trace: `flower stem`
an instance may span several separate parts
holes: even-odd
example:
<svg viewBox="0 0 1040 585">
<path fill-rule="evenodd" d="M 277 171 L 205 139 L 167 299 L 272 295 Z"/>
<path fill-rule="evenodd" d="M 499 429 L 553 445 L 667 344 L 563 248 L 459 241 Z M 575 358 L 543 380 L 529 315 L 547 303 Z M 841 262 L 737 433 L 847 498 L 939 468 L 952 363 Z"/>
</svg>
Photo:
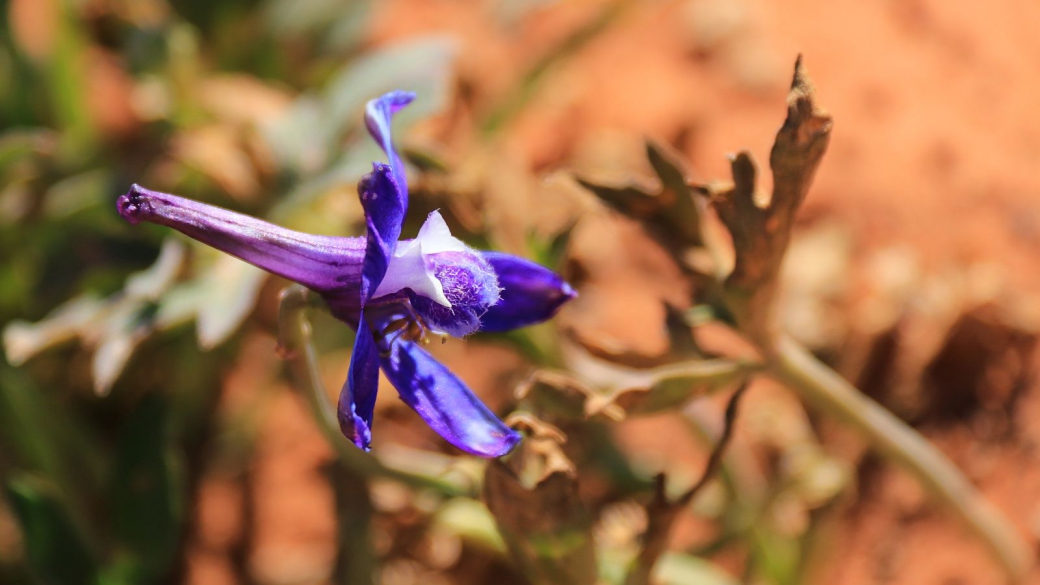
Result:
<svg viewBox="0 0 1040 585">
<path fill-rule="evenodd" d="M 733 394 L 729 401 L 725 412 L 723 429 L 711 452 L 701 477 L 693 486 L 673 501 L 669 501 L 665 489 L 665 474 L 659 474 L 655 479 L 656 486 L 654 498 L 647 507 L 648 526 L 643 538 L 643 545 L 635 560 L 630 567 L 624 581 L 624 585 L 649 585 L 652 581 L 651 575 L 658 561 L 667 549 L 668 539 L 680 511 L 686 508 L 697 494 L 718 474 L 722 466 L 725 453 L 732 437 L 740 400 L 747 390 L 749 380 L 745 379 Z"/>
<path fill-rule="evenodd" d="M 930 494 L 954 512 L 994 553 L 1014 582 L 1021 582 L 1032 565 L 1030 551 L 1005 518 L 989 501 L 985 499 L 951 461 L 921 435 L 891 413 L 862 393 L 792 339 L 782 336 L 775 344 L 775 351 L 768 364 L 768 374 L 797 391 L 810 403 L 854 428 L 868 438 L 873 446 L 887 458 L 898 463 L 918 480 Z"/>
</svg>

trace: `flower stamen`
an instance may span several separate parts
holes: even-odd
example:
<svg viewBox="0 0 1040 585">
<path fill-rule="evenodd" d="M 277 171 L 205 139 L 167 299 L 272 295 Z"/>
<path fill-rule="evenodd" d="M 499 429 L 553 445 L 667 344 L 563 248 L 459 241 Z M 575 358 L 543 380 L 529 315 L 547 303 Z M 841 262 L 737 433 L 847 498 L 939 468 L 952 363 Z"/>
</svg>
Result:
<svg viewBox="0 0 1040 585">
<path fill-rule="evenodd" d="M 370 317 L 369 321 L 372 332 L 382 355 L 388 356 L 393 343 L 401 339 L 428 345 L 431 337 L 434 333 L 426 320 L 416 311 L 409 298 L 399 298 L 389 302 L 381 302 L 377 300 L 365 307 L 366 315 Z"/>
</svg>

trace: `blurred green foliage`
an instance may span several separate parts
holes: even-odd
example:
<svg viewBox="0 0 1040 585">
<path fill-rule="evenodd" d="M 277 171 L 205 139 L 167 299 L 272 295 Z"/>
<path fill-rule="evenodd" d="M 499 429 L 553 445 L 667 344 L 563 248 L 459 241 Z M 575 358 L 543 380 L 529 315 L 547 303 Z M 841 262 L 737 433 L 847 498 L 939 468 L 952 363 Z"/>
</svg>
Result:
<svg viewBox="0 0 1040 585">
<path fill-rule="evenodd" d="M 214 435 L 214 405 L 236 343 L 232 337 L 252 310 L 263 280 L 259 272 L 182 241 L 168 240 L 161 229 L 130 229 L 114 214 L 113 199 L 135 181 L 298 225 L 325 215 L 307 212 L 326 195 L 356 181 L 375 151 L 357 141 L 357 126 L 365 99 L 395 87 L 413 87 L 421 97 L 406 125 L 442 107 L 449 88 L 451 45 L 442 39 L 419 40 L 379 52 L 360 50 L 369 4 L 343 1 L 23 1 L 0 3 L 0 189 L 0 323 L 4 324 L 6 357 L 0 368 L 0 479 L 7 487 L 6 508 L 20 526 L 20 547 L 0 553 L 0 582 L 131 583 L 167 582 L 183 571 L 185 524 Z M 346 234 L 356 229 L 355 218 L 340 213 L 321 226 L 326 232 Z M 196 349 L 195 335 L 206 348 L 222 347 L 207 354 Z"/>
</svg>

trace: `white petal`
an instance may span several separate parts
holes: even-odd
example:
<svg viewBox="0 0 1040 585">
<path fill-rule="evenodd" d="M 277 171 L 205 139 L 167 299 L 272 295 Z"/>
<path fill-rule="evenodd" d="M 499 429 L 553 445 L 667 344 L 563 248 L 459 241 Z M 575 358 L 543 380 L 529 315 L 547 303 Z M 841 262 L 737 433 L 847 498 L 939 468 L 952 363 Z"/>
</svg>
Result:
<svg viewBox="0 0 1040 585">
<path fill-rule="evenodd" d="M 405 245 L 401 255 L 395 254 L 390 260 L 386 274 L 373 295 L 375 298 L 395 293 L 405 288 L 409 288 L 416 293 L 427 297 L 445 306 L 450 307 L 450 303 L 445 296 L 441 284 L 426 266 L 423 258 L 421 245 Z"/>
<path fill-rule="evenodd" d="M 386 274 L 373 295 L 373 298 L 395 293 L 405 288 L 409 288 L 414 292 L 430 299 L 446 307 L 451 308 L 451 303 L 446 297 L 440 282 L 426 265 L 425 256 L 441 252 L 466 250 L 465 244 L 453 236 L 438 211 L 433 211 L 418 232 L 417 239 L 399 242 L 389 263 Z"/>
<path fill-rule="evenodd" d="M 465 251 L 468 247 L 461 241 L 453 236 L 438 210 L 431 212 L 418 233 L 416 240 L 421 246 L 424 254 L 433 254 L 451 251 Z"/>
</svg>

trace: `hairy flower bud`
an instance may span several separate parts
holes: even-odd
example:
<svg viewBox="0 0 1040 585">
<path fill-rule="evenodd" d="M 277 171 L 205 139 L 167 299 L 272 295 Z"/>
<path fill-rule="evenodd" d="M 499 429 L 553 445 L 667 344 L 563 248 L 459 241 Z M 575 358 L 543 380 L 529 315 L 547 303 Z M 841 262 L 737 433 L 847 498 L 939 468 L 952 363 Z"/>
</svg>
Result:
<svg viewBox="0 0 1040 585">
<path fill-rule="evenodd" d="M 499 301 L 501 291 L 495 271 L 488 261 L 471 249 L 460 251 L 451 251 L 428 255 L 424 259 L 426 265 L 440 284 L 444 294 L 451 307 L 447 307 L 428 298 L 412 294 L 411 299 L 414 308 L 432 329 L 457 337 L 461 337 L 477 331 L 481 324 L 480 319 L 488 309 Z"/>
<path fill-rule="evenodd" d="M 407 292 L 413 307 L 431 329 L 459 337 L 475 332 L 480 326 L 480 317 L 500 299 L 500 289 L 494 269 L 486 259 L 452 235 L 439 212 L 433 211 L 414 240 L 400 242 L 388 265 L 385 276 L 374 294 L 374 298 L 391 295 L 403 290 Z"/>
</svg>

